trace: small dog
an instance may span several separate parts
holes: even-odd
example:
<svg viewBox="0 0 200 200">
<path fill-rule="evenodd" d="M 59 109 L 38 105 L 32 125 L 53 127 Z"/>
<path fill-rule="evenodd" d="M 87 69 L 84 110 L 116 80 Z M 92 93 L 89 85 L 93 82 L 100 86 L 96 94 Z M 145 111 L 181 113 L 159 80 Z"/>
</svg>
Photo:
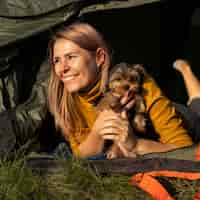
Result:
<svg viewBox="0 0 200 200">
<path fill-rule="evenodd" d="M 143 96 L 143 91 L 142 87 L 143 81 L 145 75 L 145 71 L 143 67 L 139 64 L 135 65 L 129 65 L 125 63 L 120 63 L 114 67 L 111 71 L 109 76 L 108 87 L 108 91 L 106 91 L 103 98 L 102 98 L 97 106 L 97 111 L 101 111 L 105 109 L 112 109 L 116 112 L 120 112 L 124 107 L 119 103 L 121 98 L 124 94 L 130 90 L 133 95 L 135 102 L 134 107 L 128 113 L 130 124 L 132 128 L 132 132 L 133 136 L 135 136 L 134 131 L 141 133 L 146 133 L 146 124 L 147 120 L 146 115 L 146 109 L 145 102 Z M 120 141 L 113 143 L 107 152 L 107 158 L 111 159 L 119 157 L 136 157 L 136 153 L 132 153 L 124 152 L 127 150 L 123 149 L 123 145 L 120 145 Z M 137 141 L 136 136 L 135 138 L 135 146 Z"/>
</svg>

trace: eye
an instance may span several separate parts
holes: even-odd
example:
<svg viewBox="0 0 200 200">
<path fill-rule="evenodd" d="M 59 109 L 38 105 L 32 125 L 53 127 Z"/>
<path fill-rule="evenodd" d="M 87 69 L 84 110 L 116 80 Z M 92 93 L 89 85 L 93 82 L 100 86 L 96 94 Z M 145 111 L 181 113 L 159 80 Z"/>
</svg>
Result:
<svg viewBox="0 0 200 200">
<path fill-rule="evenodd" d="M 71 60 L 77 57 L 75 54 L 69 54 L 65 56 L 67 59 L 67 60 Z"/>
<path fill-rule="evenodd" d="M 54 58 L 53 61 L 53 65 L 57 64 L 59 61 L 59 59 L 58 58 Z"/>
<path fill-rule="evenodd" d="M 72 54 L 71 56 L 70 54 L 68 57 L 69 60 L 73 58 Z"/>
</svg>

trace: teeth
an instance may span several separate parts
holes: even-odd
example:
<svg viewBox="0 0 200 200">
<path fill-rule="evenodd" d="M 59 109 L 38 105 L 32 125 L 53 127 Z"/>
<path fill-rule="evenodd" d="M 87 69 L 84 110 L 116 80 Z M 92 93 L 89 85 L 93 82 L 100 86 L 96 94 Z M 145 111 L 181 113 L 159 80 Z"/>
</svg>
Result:
<svg viewBox="0 0 200 200">
<path fill-rule="evenodd" d="M 68 77 L 63 77 L 64 80 L 69 81 L 67 80 L 71 80 L 76 76 L 66 76 Z"/>
</svg>

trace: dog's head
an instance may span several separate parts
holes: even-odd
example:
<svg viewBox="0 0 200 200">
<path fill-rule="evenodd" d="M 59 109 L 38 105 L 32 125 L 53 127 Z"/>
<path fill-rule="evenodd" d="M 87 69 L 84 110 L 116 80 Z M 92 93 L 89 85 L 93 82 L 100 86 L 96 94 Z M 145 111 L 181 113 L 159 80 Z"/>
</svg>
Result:
<svg viewBox="0 0 200 200">
<path fill-rule="evenodd" d="M 142 85 L 145 72 L 144 68 L 140 65 L 139 64 L 135 65 L 128 65 L 123 63 L 118 65 L 117 65 L 111 72 L 109 79 L 109 89 L 115 97 L 116 96 L 120 97 L 123 96 L 127 91 L 131 90 L 134 93 L 138 93 L 140 90 Z"/>
</svg>

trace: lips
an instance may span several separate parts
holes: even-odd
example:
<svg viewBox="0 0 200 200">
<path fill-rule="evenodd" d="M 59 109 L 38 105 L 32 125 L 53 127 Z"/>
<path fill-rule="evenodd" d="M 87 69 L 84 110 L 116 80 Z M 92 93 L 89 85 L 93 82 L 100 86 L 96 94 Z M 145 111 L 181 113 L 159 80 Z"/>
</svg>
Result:
<svg viewBox="0 0 200 200">
<path fill-rule="evenodd" d="M 68 81 L 74 79 L 75 76 L 66 76 L 68 77 L 63 77 L 62 80 Z"/>
<path fill-rule="evenodd" d="M 64 81 L 69 81 L 73 79 L 78 75 L 76 74 L 68 74 L 62 73 L 61 75 L 61 79 Z"/>
</svg>

